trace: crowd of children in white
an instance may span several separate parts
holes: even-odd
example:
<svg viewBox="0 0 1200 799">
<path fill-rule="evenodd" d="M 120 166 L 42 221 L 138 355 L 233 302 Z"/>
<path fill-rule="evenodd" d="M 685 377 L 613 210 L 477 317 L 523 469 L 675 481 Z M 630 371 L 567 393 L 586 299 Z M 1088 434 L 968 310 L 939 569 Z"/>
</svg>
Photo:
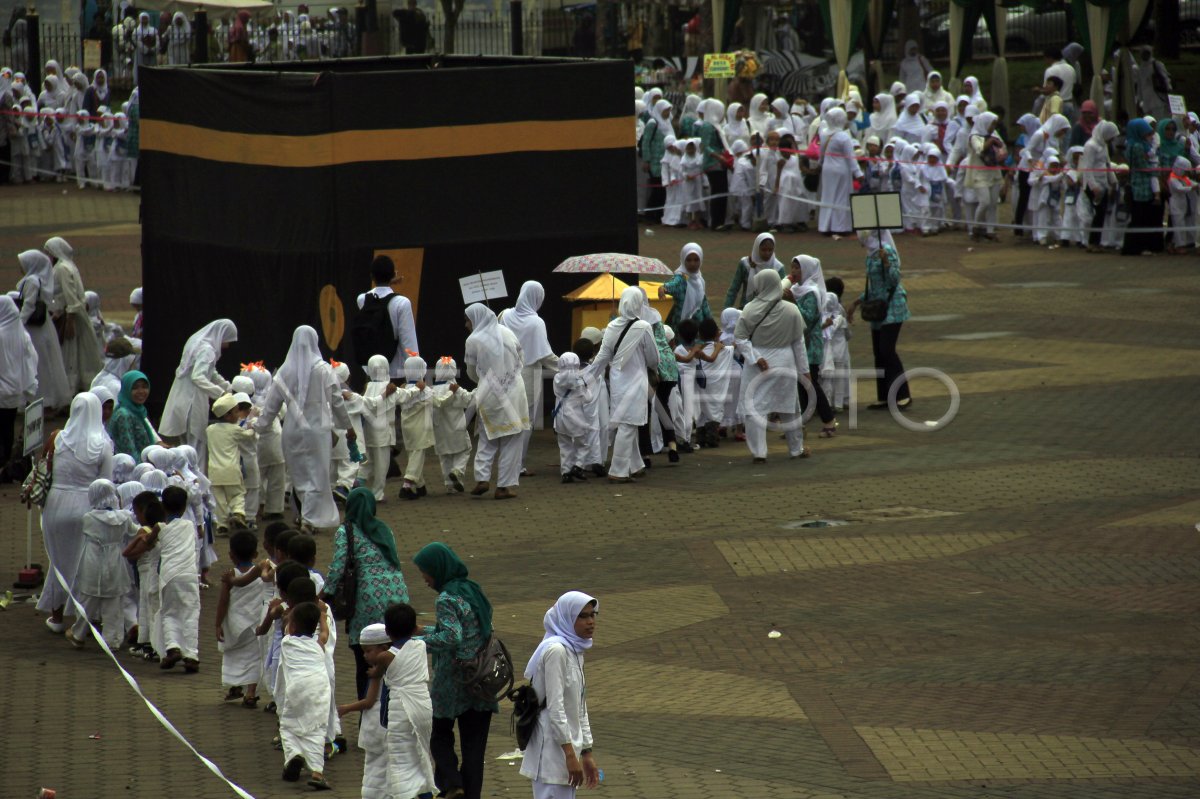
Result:
<svg viewBox="0 0 1200 799">
<path fill-rule="evenodd" d="M 957 97 L 945 89 L 941 74 L 924 66 L 908 84 L 899 81 L 867 102 L 853 84 L 844 99 L 827 97 L 816 107 L 803 97 L 791 102 L 759 92 L 745 104 L 688 94 L 679 110 L 656 88 L 635 90 L 639 209 L 648 222 L 693 228 L 804 231 L 813 220 L 822 234 L 847 234 L 851 229 L 850 196 L 861 192 L 899 192 L 905 230 L 927 236 L 961 226 L 975 240 L 996 240 L 997 227 L 1013 227 L 1017 235 L 1047 247 L 1074 246 L 1136 254 L 1163 250 L 1163 234 L 1145 230 L 1166 226 L 1167 248 L 1175 254 L 1193 250 L 1196 241 L 1197 169 L 1200 165 L 1200 118 L 1194 113 L 1173 117 L 1161 102 L 1142 101 L 1144 116 L 1120 125 L 1106 120 L 1091 99 L 1076 104 L 1078 45 L 1069 45 L 1060 58 L 1048 53 L 1045 83 L 1031 112 L 1019 116 L 1012 138 L 1003 123 L 1004 109 L 989 109 L 976 78 L 967 76 Z M 1012 225 L 998 225 L 997 210 L 1012 192 Z M 1162 67 L 1152 59 L 1135 69 L 1148 75 Z M 1137 231 L 1126 242 L 1125 227 Z"/>
<path fill-rule="evenodd" d="M 9 148 L 9 182 L 16 184 L 37 181 L 66 182 L 74 179 L 80 189 L 92 184 L 107 191 L 128 190 L 134 183 L 137 158 L 136 134 L 138 97 L 137 89 L 116 111 L 111 106 L 111 90 L 104 69 L 95 70 L 90 80 L 78 67 L 70 66 L 64 72 L 55 60 L 46 62 L 40 94 L 27 84 L 25 75 L 6 66 L 0 69 L 0 111 L 5 116 L 0 128 L 0 145 L 7 143 Z"/>
</svg>

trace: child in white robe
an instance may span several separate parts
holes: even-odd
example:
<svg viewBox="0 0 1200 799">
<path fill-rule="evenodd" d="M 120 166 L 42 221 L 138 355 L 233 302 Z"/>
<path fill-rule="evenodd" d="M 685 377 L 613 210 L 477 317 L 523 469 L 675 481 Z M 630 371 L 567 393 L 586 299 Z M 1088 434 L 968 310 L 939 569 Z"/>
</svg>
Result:
<svg viewBox="0 0 1200 799">
<path fill-rule="evenodd" d="M 390 799 L 387 782 L 388 766 L 386 728 L 381 724 L 382 701 L 382 676 L 370 676 L 365 696 L 358 701 L 338 706 L 338 712 L 341 717 L 354 712 L 360 712 L 358 746 L 365 752 L 361 795 L 361 799 Z M 359 636 L 359 643 L 365 660 L 372 668 L 376 665 L 378 657 L 390 649 L 392 642 L 383 623 L 374 623 L 363 628 Z"/>
<path fill-rule="evenodd" d="M 208 467 L 207 474 L 216 505 L 216 520 L 218 535 L 228 535 L 231 526 L 243 530 L 246 526 L 245 500 L 246 492 L 241 463 L 242 444 L 254 445 L 254 429 L 240 426 L 242 419 L 239 414 L 238 401 L 232 394 L 224 394 L 213 403 L 212 412 L 220 420 L 208 427 Z"/>
<path fill-rule="evenodd" d="M 96 132 L 96 143 L 91 152 L 91 161 L 88 172 L 93 176 L 93 181 L 98 183 L 107 191 L 112 191 L 111 185 L 107 182 L 110 176 L 108 165 L 110 157 L 114 123 L 114 117 L 108 108 L 102 107 L 100 118 Z"/>
<path fill-rule="evenodd" d="M 415 500 L 426 495 L 424 472 L 425 451 L 435 445 L 433 426 L 433 391 L 424 381 L 427 370 L 426 362 L 418 356 L 410 356 L 405 362 L 404 368 L 407 384 L 397 391 L 404 445 L 408 455 L 400 496 L 404 499 Z"/>
<path fill-rule="evenodd" d="M 309 565 L 307 577 L 298 577 L 288 585 L 287 596 L 291 607 L 310 602 L 316 603 L 323 613 L 325 624 L 329 631 L 328 637 L 324 644 L 326 671 L 329 683 L 330 699 L 327 709 L 325 737 L 327 758 L 347 749 L 346 741 L 342 735 L 341 721 L 336 702 L 336 671 L 334 659 L 337 641 L 336 623 L 333 617 L 331 608 L 323 602 L 318 601 L 319 594 L 324 586 L 324 579 Z M 298 544 L 313 543 L 312 536 L 294 536 L 289 543 L 289 553 L 296 553 Z M 307 550 L 310 561 L 315 559 L 315 546 Z"/>
<path fill-rule="evenodd" d="M 679 379 L 677 389 L 680 396 L 680 404 L 677 412 L 672 413 L 672 420 L 675 430 L 679 449 L 690 449 L 693 442 L 693 429 L 697 418 L 696 408 L 697 372 L 704 367 L 698 357 L 702 345 L 697 343 L 698 325 L 693 319 L 685 319 L 680 322 L 676 331 L 674 353 L 678 366 Z"/>
<path fill-rule="evenodd" d="M 418 631 L 415 610 L 404 602 L 388 606 L 384 616 L 385 628 L 393 643 L 390 649 L 377 657 L 372 673 L 382 676 L 387 695 L 385 714 L 382 718 L 386 728 L 387 760 L 387 785 L 390 797 L 417 797 L 435 791 L 433 759 L 429 747 L 433 724 L 432 704 L 430 695 L 427 650 L 424 640 L 411 637 Z"/>
<path fill-rule="evenodd" d="M 1044 168 L 1036 171 L 1031 175 L 1030 184 L 1036 187 L 1037 197 L 1035 208 L 1036 227 L 1034 234 L 1035 243 L 1044 245 L 1051 249 L 1058 249 L 1061 232 L 1061 214 L 1066 176 L 1063 172 L 1060 159 L 1055 155 L 1051 155 L 1046 160 Z"/>
<path fill-rule="evenodd" d="M 283 780 L 297 782 L 302 768 L 306 767 L 312 772 L 308 785 L 320 789 L 329 789 L 324 776 L 325 740 L 331 694 L 324 647 L 330 632 L 324 614 L 315 602 L 295 604 L 287 614 L 287 633 L 281 642 L 281 662 L 279 673 L 281 699 L 278 712 L 280 735 L 284 756 Z"/>
<path fill-rule="evenodd" d="M 466 428 L 466 411 L 472 405 L 473 392 L 457 385 L 457 365 L 454 359 L 444 355 L 435 366 L 432 404 L 435 451 L 439 458 L 447 494 L 464 492 L 465 471 L 470 460 L 471 440 Z"/>
<path fill-rule="evenodd" d="M 160 608 L 159 573 L 161 551 L 154 543 L 151 537 L 166 520 L 165 512 L 158 497 L 151 491 L 145 490 L 134 498 L 132 505 L 133 518 L 140 526 L 122 554 L 130 562 L 134 564 L 138 574 L 137 641 L 132 649 L 146 660 L 153 662 L 159 660 L 160 654 L 155 652 L 152 641 L 157 639 L 155 627 Z"/>
<path fill-rule="evenodd" d="M 734 347 L 734 331 L 741 316 L 740 308 L 727 308 L 722 311 L 720 322 L 721 331 L 719 341 L 725 350 L 731 351 L 729 368 L 730 374 L 725 395 L 723 417 L 721 422 L 726 434 L 735 437 L 745 437 L 740 431 L 741 417 L 738 411 L 743 365 Z"/>
<path fill-rule="evenodd" d="M 266 606 L 267 586 L 261 579 L 254 579 L 245 585 L 235 586 L 232 580 L 246 575 L 256 567 L 257 539 L 249 530 L 241 530 L 232 534 L 229 541 L 229 557 L 233 566 L 222 580 L 222 587 L 216 615 L 216 633 L 218 649 L 222 656 L 221 675 L 222 685 L 229 686 L 225 701 L 241 700 L 243 706 L 253 709 L 258 703 L 257 688 L 262 676 L 264 640 L 256 636 L 256 628 L 263 615 Z"/>
<path fill-rule="evenodd" d="M 332 449 L 332 458 L 333 462 L 331 472 L 335 482 L 334 496 L 344 501 L 350 490 L 354 488 L 359 475 L 359 462 L 353 459 L 346 430 L 334 429 L 337 440 Z M 361 419 L 363 409 L 362 396 L 350 390 L 348 383 L 350 372 L 348 364 L 331 360 L 333 374 L 338 383 L 353 430 L 360 441 L 362 440 Z"/>
<path fill-rule="evenodd" d="M 704 381 L 702 386 L 697 379 L 697 424 L 701 446 L 715 448 L 719 446 L 719 429 L 723 421 L 729 383 L 735 365 L 733 361 L 733 348 L 724 346 L 720 340 L 720 328 L 715 319 L 708 317 L 699 323 L 699 338 L 702 348 L 700 355 L 707 364 L 703 366 Z"/>
<path fill-rule="evenodd" d="M 1073 146 L 1068 151 L 1068 168 L 1065 173 L 1062 223 L 1063 243 L 1069 245 L 1073 243 L 1082 248 L 1086 247 L 1088 235 L 1084 228 L 1088 226 L 1089 219 L 1085 219 L 1084 200 L 1082 194 L 1083 178 L 1079 168 L 1084 148 L 1080 146 Z M 1085 212 L 1090 217 L 1093 211 L 1089 210 Z"/>
<path fill-rule="evenodd" d="M 1180 155 L 1174 160 L 1173 167 L 1168 180 L 1169 197 L 1168 204 L 1173 236 L 1171 252 L 1175 254 L 1185 254 L 1194 248 L 1196 243 L 1197 201 L 1197 184 L 1194 179 L 1193 166 L 1189 159 Z"/>
<path fill-rule="evenodd" d="M 197 536 L 195 526 L 186 518 L 188 495 L 184 489 L 171 485 L 164 490 L 162 502 L 168 521 L 149 536 L 160 547 L 159 588 L 160 605 L 155 626 L 154 650 L 163 654 L 159 668 L 170 669 L 182 660 L 186 672 L 193 673 L 199 670 L 199 613 L 200 609 L 197 555 L 195 541 Z"/>
<path fill-rule="evenodd" d="M 734 159 L 733 172 L 729 184 L 729 193 L 732 204 L 731 217 L 736 219 L 740 228 L 745 231 L 752 230 L 754 210 L 754 197 L 757 187 L 756 183 L 757 169 L 754 154 L 749 151 L 749 146 L 743 139 L 736 139 L 731 146 L 731 153 Z"/>
<path fill-rule="evenodd" d="M 937 235 L 944 223 L 938 220 L 946 219 L 946 197 L 949 180 L 947 171 L 941 160 L 941 152 L 936 144 L 930 143 L 924 146 L 925 164 L 921 170 L 929 190 L 926 217 L 923 221 L 922 230 L 923 235 Z"/>
<path fill-rule="evenodd" d="M 287 483 L 287 471 L 282 451 L 281 420 L 287 411 L 281 408 L 280 415 L 266 429 L 257 429 L 257 461 L 260 485 L 260 494 L 264 521 L 282 519 Z M 272 374 L 260 362 L 245 366 L 241 375 L 248 376 L 254 383 L 255 392 L 250 396 L 256 408 L 260 413 L 272 381 Z M 257 514 L 258 508 L 247 508 L 247 514 Z"/>
<path fill-rule="evenodd" d="M 607 380 L 601 376 L 594 386 L 591 400 L 585 407 L 589 426 L 586 461 L 587 465 L 595 476 L 604 477 L 607 472 L 603 464 L 607 461 L 612 432 L 609 425 L 609 392 Z M 581 365 L 590 365 L 594 358 L 597 342 L 602 341 L 602 331 L 593 327 L 587 327 L 581 333 L 581 337 L 575 344 L 573 351 L 580 359 Z"/>
<path fill-rule="evenodd" d="M 581 368 L 580 357 L 573 352 L 565 352 L 559 358 L 559 372 L 554 376 L 553 386 L 556 402 L 553 412 L 553 424 L 557 437 L 560 455 L 560 470 L 562 483 L 570 483 L 587 480 L 583 469 L 587 464 L 587 439 L 590 428 L 587 407 L 592 398 L 592 387 Z"/>
<path fill-rule="evenodd" d="M 80 110 L 76 115 L 76 137 L 72 155 L 78 188 L 83 189 L 87 184 L 89 177 L 94 177 L 91 172 L 92 154 L 97 144 L 97 138 L 98 124 L 93 121 L 86 110 Z"/>
<path fill-rule="evenodd" d="M 681 163 L 682 189 L 679 200 L 684 205 L 683 209 L 689 220 L 689 228 L 698 229 L 705 214 L 703 154 L 699 138 L 686 139 Z"/>
<path fill-rule="evenodd" d="M 110 152 L 107 166 L 108 174 L 105 179 L 106 186 L 111 186 L 113 191 L 123 191 L 128 189 L 129 185 L 126 179 L 128 159 L 127 139 L 128 133 L 127 117 L 125 113 L 119 112 L 114 115 L 114 125 L 110 141 Z"/>
<path fill-rule="evenodd" d="M 826 280 L 826 307 L 823 315 L 833 322 L 824 329 L 825 343 L 824 347 L 825 359 L 821 369 L 822 388 L 835 410 L 847 410 L 849 401 L 850 369 L 850 358 L 848 342 L 851 336 L 851 331 L 840 299 L 844 289 L 844 283 L 839 277 L 832 277 Z"/>
<path fill-rule="evenodd" d="M 67 640 L 77 648 L 81 648 L 89 630 L 89 619 L 98 619 L 102 623 L 104 640 L 112 650 L 119 648 L 124 635 L 123 597 L 129 590 L 129 572 L 121 557 L 125 538 L 136 529 L 128 514 L 121 510 L 116 487 L 110 480 L 103 479 L 92 482 L 88 490 L 88 498 L 91 508 L 82 518 L 82 542 L 73 590 L 86 612 L 78 614 L 74 626 L 65 632 Z"/>
<path fill-rule="evenodd" d="M 667 135 L 664 140 L 664 153 L 660 160 L 661 172 L 661 182 L 664 188 L 665 195 L 662 224 L 668 226 L 677 226 L 681 224 L 684 206 L 680 201 L 682 190 L 682 150 L 674 135 Z"/>
<path fill-rule="evenodd" d="M 372 355 L 364 369 L 369 380 L 362 396 L 363 409 L 361 419 L 367 460 L 365 466 L 367 488 L 371 489 L 377 502 L 386 502 L 385 492 L 387 475 L 396 441 L 395 429 L 397 398 L 395 385 L 391 382 L 389 361 L 384 355 Z"/>
<path fill-rule="evenodd" d="M 252 438 L 239 438 L 239 453 L 246 493 L 244 501 L 244 514 L 247 526 L 252 530 L 257 529 L 257 517 L 261 503 L 261 477 L 258 462 L 258 433 Z M 251 421 L 258 415 L 257 407 L 253 403 L 255 388 L 252 378 L 238 375 L 231 382 L 231 391 L 238 402 L 239 426 L 249 429 Z"/>
</svg>

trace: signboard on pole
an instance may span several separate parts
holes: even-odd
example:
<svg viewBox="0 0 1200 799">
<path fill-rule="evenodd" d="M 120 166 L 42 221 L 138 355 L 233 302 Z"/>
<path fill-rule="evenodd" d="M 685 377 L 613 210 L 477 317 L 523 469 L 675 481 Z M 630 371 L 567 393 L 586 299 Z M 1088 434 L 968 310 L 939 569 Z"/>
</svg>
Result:
<svg viewBox="0 0 1200 799">
<path fill-rule="evenodd" d="M 39 398 L 35 400 L 25 408 L 23 429 L 24 445 L 23 455 L 27 456 L 43 447 L 44 439 L 43 401 Z"/>
<path fill-rule="evenodd" d="M 1183 95 L 1173 94 L 1168 95 L 1170 111 L 1173 116 L 1185 117 L 1187 113 L 1186 103 Z"/>
<path fill-rule="evenodd" d="M 873 193 L 851 195 L 852 229 L 857 230 L 903 229 L 903 224 L 900 197 L 900 193 Z"/>
<path fill-rule="evenodd" d="M 736 77 L 736 53 L 717 53 L 713 54 L 705 54 L 703 58 L 703 78 L 729 78 Z"/>
<path fill-rule="evenodd" d="M 464 304 L 469 305 L 473 303 L 482 302 L 486 303 L 490 300 L 507 297 L 507 292 L 502 271 L 497 270 L 464 277 L 459 280 Z"/>
<path fill-rule="evenodd" d="M 95 39 L 85 39 L 83 42 L 83 67 L 84 71 L 89 72 L 101 68 L 101 60 L 102 56 L 101 52 L 102 44 L 101 40 Z"/>
</svg>

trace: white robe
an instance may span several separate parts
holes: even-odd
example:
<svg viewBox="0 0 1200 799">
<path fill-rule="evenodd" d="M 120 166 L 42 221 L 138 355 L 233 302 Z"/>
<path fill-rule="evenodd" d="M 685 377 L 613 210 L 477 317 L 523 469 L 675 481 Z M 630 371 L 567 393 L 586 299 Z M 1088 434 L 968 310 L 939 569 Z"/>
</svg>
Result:
<svg viewBox="0 0 1200 799">
<path fill-rule="evenodd" d="M 54 267 L 55 287 L 56 291 L 55 304 L 57 310 L 74 319 L 74 334 L 72 338 L 64 338 L 61 346 L 63 361 L 67 376 L 68 386 L 77 391 L 87 391 L 92 381 L 103 366 L 102 348 L 87 312 L 83 286 L 76 266 L 68 260 L 58 260 Z"/>
<path fill-rule="evenodd" d="M 22 299 L 21 320 L 29 334 L 37 354 L 38 393 L 47 408 L 61 408 L 69 405 L 74 395 L 69 386 L 61 349 L 54 326 L 50 318 L 50 307 L 54 299 L 42 291 L 41 282 L 37 277 L 26 277 L 19 282 L 17 287 Z M 28 322 L 35 310 L 39 296 L 47 307 L 46 322 L 39 326 L 30 326 Z"/>
<path fill-rule="evenodd" d="M 281 695 L 278 711 L 280 735 L 283 747 L 285 764 L 297 755 L 303 757 L 308 769 L 322 773 L 324 764 L 324 749 L 331 693 L 325 653 L 318 640 L 313 637 L 285 635 L 281 644 L 281 661 L 278 678 L 280 685 L 277 693 Z"/>
<path fill-rule="evenodd" d="M 58 580 L 53 578 L 53 569 L 57 568 L 73 592 L 83 538 L 82 531 L 83 517 L 91 509 L 87 491 L 94 480 L 112 478 L 113 456 L 107 452 L 95 463 L 85 464 L 68 448 L 59 446 L 54 455 L 51 489 L 42 513 L 42 525 L 45 545 L 51 569 L 36 609 L 49 612 L 66 604 L 66 592 Z M 75 616 L 73 606 L 66 606 L 65 615 Z"/>
<path fill-rule="evenodd" d="M 190 374 L 175 378 L 168 394 L 159 428 L 160 435 L 175 437 L 183 437 L 185 442 L 196 448 L 201 457 L 201 462 L 206 462 L 204 447 L 209 416 L 209 403 L 229 391 L 230 386 L 216 370 L 217 353 L 211 346 L 203 345 L 198 351 Z"/>
<path fill-rule="evenodd" d="M 256 628 L 264 617 L 267 601 L 266 583 L 257 579 L 248 585 L 231 588 L 228 610 L 222 626 L 224 641 L 217 646 L 222 655 L 222 684 L 228 686 L 245 686 L 258 683 L 261 677 L 265 644 L 268 638 L 256 636 Z M 246 572 L 235 567 L 235 574 L 240 578 Z"/>
<path fill-rule="evenodd" d="M 658 367 L 659 355 L 650 324 L 642 320 L 633 321 L 633 327 L 621 342 L 620 352 L 616 352 L 616 345 L 629 319 L 622 317 L 612 321 L 605 330 L 599 351 L 590 367 L 590 380 L 602 376 L 604 369 L 612 363 L 609 374 L 610 404 L 609 423 L 613 426 L 621 424 L 640 426 L 647 423 L 649 406 L 649 392 L 648 369 Z"/>
<path fill-rule="evenodd" d="M 432 730 L 432 704 L 429 692 L 429 677 L 425 642 L 411 639 L 398 650 L 394 647 L 389 650 L 394 657 L 384 676 L 384 683 L 389 692 L 389 703 L 386 735 L 387 747 L 387 781 L 389 794 L 394 797 L 412 797 L 425 792 L 435 791 L 433 762 L 429 747 Z"/>
<path fill-rule="evenodd" d="M 827 142 L 822 160 L 820 187 L 822 205 L 819 210 L 819 231 L 823 233 L 832 232 L 848 232 L 853 228 L 849 207 L 854 178 L 861 177 L 862 173 L 854 156 L 852 139 L 846 131 L 837 131 Z M 829 207 L 830 205 L 843 206 L 845 209 Z"/>
<path fill-rule="evenodd" d="M 154 650 L 164 656 L 171 648 L 179 648 L 184 658 L 198 659 L 198 631 L 200 604 L 197 573 L 198 569 L 195 540 L 196 528 L 185 516 L 164 525 L 160 532 L 157 546 L 160 550 L 159 585 L 159 611 L 152 640 Z"/>
<path fill-rule="evenodd" d="M 587 748 L 591 748 L 593 742 L 586 702 L 586 690 L 583 666 L 584 654 L 570 651 L 562 643 L 551 643 L 544 650 L 531 682 L 538 696 L 545 698 L 546 706 L 540 712 L 524 756 L 520 770 L 522 775 L 541 783 L 566 786 L 569 782 L 562 742 L 571 742 L 577 754 Z"/>
<path fill-rule="evenodd" d="M 507 328 L 499 327 L 499 334 L 502 338 L 504 350 L 502 354 L 487 352 L 473 335 L 467 339 L 464 360 L 469 377 L 480 385 L 474 391 L 478 417 L 483 424 L 483 433 L 491 440 L 518 434 L 530 428 L 529 411 L 522 372 L 523 356 L 517 337 Z"/>
</svg>

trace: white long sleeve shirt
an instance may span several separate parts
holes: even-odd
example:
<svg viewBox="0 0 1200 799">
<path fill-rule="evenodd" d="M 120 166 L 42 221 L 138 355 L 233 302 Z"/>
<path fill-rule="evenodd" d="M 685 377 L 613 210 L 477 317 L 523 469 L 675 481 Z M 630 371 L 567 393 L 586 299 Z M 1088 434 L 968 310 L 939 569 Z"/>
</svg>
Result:
<svg viewBox="0 0 1200 799">
<path fill-rule="evenodd" d="M 397 348 L 390 361 L 390 375 L 394 378 L 404 378 L 404 363 L 410 352 L 415 355 L 419 355 L 419 348 L 412 305 L 409 299 L 401 295 L 397 295 L 400 299 L 388 302 L 388 309 L 392 327 L 397 339 Z M 382 300 L 396 293 L 389 286 L 374 287 L 370 292 Z M 364 306 L 366 293 L 357 296 L 357 304 L 360 309 Z"/>
<path fill-rule="evenodd" d="M 533 687 L 539 698 L 545 698 L 546 706 L 539 714 L 536 726 L 526 749 L 521 769 L 521 775 L 548 784 L 568 785 L 569 781 L 563 745 L 571 742 L 577 756 L 581 757 L 583 749 L 592 749 L 593 742 L 586 702 L 586 690 L 583 666 L 584 656 L 569 650 L 562 643 L 553 643 L 545 649 L 532 680 Z"/>
</svg>

